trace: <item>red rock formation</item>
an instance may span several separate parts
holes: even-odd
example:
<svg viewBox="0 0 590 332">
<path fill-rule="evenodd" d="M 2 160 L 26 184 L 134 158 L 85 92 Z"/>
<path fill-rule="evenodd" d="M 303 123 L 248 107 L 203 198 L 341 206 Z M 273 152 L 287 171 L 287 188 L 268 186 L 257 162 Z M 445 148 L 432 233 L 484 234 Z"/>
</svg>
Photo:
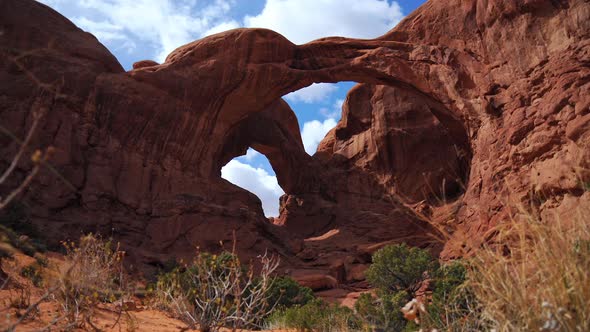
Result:
<svg viewBox="0 0 590 332">
<path fill-rule="evenodd" d="M 285 267 L 306 268 L 308 275 L 329 274 L 344 282 L 355 279 L 371 252 L 388 243 L 402 241 L 439 250 L 434 240 L 441 237 L 429 222 L 443 225 L 455 234 L 446 245 L 444 256 L 455 256 L 484 241 L 487 230 L 507 216 L 506 199 L 510 196 L 519 202 L 530 203 L 531 192 L 544 201 L 532 200 L 545 211 L 559 207 L 563 200 L 575 206 L 590 199 L 578 186 L 579 169 L 589 168 L 590 118 L 590 5 L 586 0 L 552 1 L 431 0 L 383 37 L 373 40 L 325 38 L 298 47 L 273 31 L 241 28 L 212 36 L 178 48 L 161 64 L 143 60 L 125 73 L 110 53 L 92 37 L 44 5 L 28 0 L 7 0 L 0 3 L 0 49 L 0 123 L 21 137 L 29 126 L 32 103 L 45 103 L 50 110 L 33 146 L 55 145 L 59 152 L 52 161 L 56 169 L 77 190 L 73 191 L 50 172 L 44 173 L 22 199 L 32 207 L 32 218 L 51 239 L 58 240 L 91 230 L 117 236 L 138 263 L 149 264 L 192 255 L 196 246 L 209 250 L 219 249 L 219 241 L 230 242 L 235 230 L 239 253 L 248 258 L 269 249 L 282 254 Z M 304 152 L 295 115 L 280 97 L 315 82 L 334 82 L 351 79 L 362 83 L 349 93 L 339 125 L 328 134 L 313 157 Z M 220 178 L 220 167 L 252 146 L 268 157 L 286 194 L 281 199 L 281 215 L 273 225 L 264 216 L 258 198 Z M 10 140 L 0 136 L 0 160 L 7 160 L 18 146 Z"/>
<path fill-rule="evenodd" d="M 590 138 L 588 134 L 590 106 L 590 4 L 586 1 L 560 1 L 529 0 L 528 1 L 430 1 L 383 38 L 415 43 L 442 44 L 468 53 L 485 66 L 478 75 L 489 81 L 489 86 L 468 86 L 460 81 L 446 81 L 451 90 L 469 91 L 472 97 L 455 99 L 457 106 L 481 101 L 484 111 L 475 112 L 469 107 L 461 107 L 460 116 L 466 124 L 473 156 L 465 194 L 459 199 L 454 221 L 462 225 L 453 240 L 447 244 L 447 255 L 459 254 L 461 246 L 475 246 L 484 240 L 485 231 L 506 218 L 506 206 L 512 204 L 536 205 L 544 214 L 565 200 L 572 200 L 580 204 L 590 204 L 589 194 L 580 190 L 580 181 L 590 181 Z M 431 30 L 429 23 L 446 21 Z"/>
</svg>

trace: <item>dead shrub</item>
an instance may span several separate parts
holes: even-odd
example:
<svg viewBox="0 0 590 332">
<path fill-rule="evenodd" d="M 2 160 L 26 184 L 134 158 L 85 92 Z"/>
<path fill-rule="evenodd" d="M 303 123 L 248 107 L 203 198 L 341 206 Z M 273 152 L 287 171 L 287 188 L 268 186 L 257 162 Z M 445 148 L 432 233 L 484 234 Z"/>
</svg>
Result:
<svg viewBox="0 0 590 332">
<path fill-rule="evenodd" d="M 122 263 L 124 252 L 119 250 L 118 246 L 114 248 L 112 242 L 103 240 L 97 236 L 90 234 L 81 238 L 77 246 L 72 242 L 63 242 L 66 249 L 65 261 L 63 265 L 59 267 L 53 277 L 53 283 L 56 288 L 52 296 L 60 305 L 62 316 L 73 326 L 84 328 L 87 324 L 95 329 L 92 319 L 99 304 L 107 302 L 113 302 L 125 295 L 125 288 L 124 272 Z"/>
<path fill-rule="evenodd" d="M 260 257 L 260 273 L 255 274 L 252 266 L 244 267 L 236 255 L 227 251 L 218 255 L 206 253 L 199 253 L 192 264 L 183 269 L 178 268 L 169 273 L 160 276 L 155 289 L 155 301 L 157 306 L 169 310 L 177 317 L 183 320 L 191 327 L 198 327 L 202 332 L 217 331 L 222 327 L 231 328 L 260 328 L 264 319 L 274 310 L 274 304 L 269 303 L 270 294 L 269 290 L 273 281 L 271 275 L 279 265 L 279 259 L 265 255 Z"/>
</svg>

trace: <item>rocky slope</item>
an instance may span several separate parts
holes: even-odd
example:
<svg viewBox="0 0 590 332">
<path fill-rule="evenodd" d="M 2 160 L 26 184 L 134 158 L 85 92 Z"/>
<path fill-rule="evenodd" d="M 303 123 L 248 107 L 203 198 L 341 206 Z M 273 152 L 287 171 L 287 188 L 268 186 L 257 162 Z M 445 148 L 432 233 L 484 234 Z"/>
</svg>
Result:
<svg viewBox="0 0 590 332">
<path fill-rule="evenodd" d="M 56 146 L 57 152 L 50 162 L 71 186 L 46 170 L 21 199 L 32 209 L 32 219 L 53 242 L 91 231 L 118 237 L 137 267 L 155 266 L 172 258 L 189 258 L 197 248 L 219 250 L 219 242 L 231 242 L 235 233 L 239 253 L 248 259 L 268 249 L 281 255 L 286 272 L 321 288 L 363 280 L 362 271 L 372 251 L 387 243 L 403 241 L 439 252 L 446 258 L 462 255 L 490 238 L 489 229 L 507 219 L 511 203 L 535 204 L 547 218 L 554 211 L 567 211 L 579 204 L 590 204 L 590 195 L 580 188 L 580 182 L 589 182 L 590 150 L 590 3 L 586 0 L 469 0 L 430 0 L 386 35 L 374 40 L 327 38 L 296 46 L 272 30 L 240 29 L 214 35 L 177 48 L 162 64 L 141 60 L 127 73 L 96 39 L 47 7 L 31 0 L 7 0 L 0 2 L 0 124 L 22 138 L 31 124 L 32 109 L 47 110 L 32 147 Z M 313 157 L 304 151 L 295 114 L 280 97 L 316 82 L 335 82 L 344 80 L 361 82 L 347 95 L 341 122 L 326 137 Z M 286 194 L 281 199 L 281 216 L 269 221 L 264 217 L 258 197 L 220 178 L 220 168 L 233 158 L 243 154 L 251 146 L 268 157 Z M 0 170 L 19 147 L 10 139 L 0 135 Z M 24 161 L 20 167 L 21 178 L 30 166 Z"/>
</svg>

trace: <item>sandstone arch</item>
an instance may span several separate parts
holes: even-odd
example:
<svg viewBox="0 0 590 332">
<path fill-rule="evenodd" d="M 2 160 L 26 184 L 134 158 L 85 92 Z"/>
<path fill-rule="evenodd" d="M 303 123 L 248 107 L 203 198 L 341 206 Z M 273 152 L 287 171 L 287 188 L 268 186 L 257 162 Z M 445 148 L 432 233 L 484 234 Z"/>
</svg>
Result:
<svg viewBox="0 0 590 332">
<path fill-rule="evenodd" d="M 353 40 L 342 38 L 327 38 L 304 45 L 296 46 L 277 33 L 262 29 L 238 29 L 200 40 L 182 47 L 173 52 L 163 65 L 137 69 L 129 73 L 130 78 L 165 91 L 188 105 L 188 116 L 198 120 L 205 125 L 199 127 L 191 126 L 166 136 L 167 143 L 191 136 L 196 138 L 219 137 L 250 115 L 263 111 L 284 95 L 314 83 L 323 82 L 353 81 L 376 84 L 404 86 L 440 101 L 445 107 L 432 109 L 443 125 L 448 127 L 450 133 L 461 148 L 470 151 L 460 114 L 446 92 L 423 78 L 433 64 L 444 67 L 448 74 L 470 80 L 479 78 L 464 69 L 478 66 L 453 66 L 458 59 L 476 64 L 475 60 L 467 54 L 442 47 L 426 46 L 380 40 Z M 189 156 L 187 162 L 195 163 L 194 158 L 216 160 L 221 153 L 219 144 L 210 143 Z M 202 165 L 216 172 L 218 165 Z M 167 119 L 175 119 L 175 114 L 166 114 Z M 209 173 L 208 169 L 199 169 L 201 174 Z M 204 87 L 195 91 L 193 86 Z M 198 109 L 189 106 L 198 104 Z M 158 154 L 168 152 L 161 150 Z M 146 135 L 152 136 L 147 130 Z"/>
<path fill-rule="evenodd" d="M 572 168 L 590 169 L 588 96 L 590 90 L 588 61 L 590 30 L 590 4 L 584 0 L 497 0 L 431 0 L 383 37 L 372 40 L 328 38 L 297 46 L 272 31 L 241 29 L 213 36 L 178 48 L 163 64 L 144 63 L 127 73 L 96 39 L 47 7 L 32 0 L 7 0 L 0 2 L 0 122 L 21 137 L 28 127 L 29 108 L 37 96 L 57 93 L 35 144 L 57 146 L 54 166 L 77 189 L 73 192 L 48 173 L 42 175 L 23 199 L 35 207 L 32 218 L 50 238 L 59 241 L 65 235 L 74 238 L 81 231 L 115 232 L 139 264 L 192 255 L 195 242 L 205 249 L 218 249 L 219 240 L 230 241 L 234 229 L 239 237 L 238 250 L 247 257 L 270 248 L 284 255 L 286 265 L 328 266 L 335 261 L 361 257 L 377 245 L 392 241 L 405 241 L 428 247 L 434 231 L 425 221 L 443 222 L 457 232 L 446 246 L 445 257 L 460 255 L 485 240 L 484 234 L 508 214 L 503 201 L 508 195 L 529 204 L 531 191 L 546 194 L 550 199 L 538 208 L 546 212 L 560 207 L 563 202 L 587 202 L 588 195 L 577 190 Z M 279 97 L 315 82 L 334 82 L 342 80 L 360 81 L 373 112 L 396 117 L 382 104 L 408 102 L 408 107 L 398 107 L 406 114 L 423 114 L 417 134 L 443 138 L 443 148 L 433 159 L 447 161 L 469 182 L 454 202 L 440 206 L 420 201 L 420 194 L 411 190 L 412 179 L 393 178 L 395 172 L 412 173 L 407 163 L 381 148 L 374 156 L 364 150 L 345 148 L 365 141 L 379 144 L 396 137 L 395 126 L 387 125 L 386 132 L 355 108 L 326 139 L 313 159 L 300 150 L 299 139 Z M 279 180 L 290 194 L 282 198 L 281 228 L 266 221 L 257 198 L 219 178 L 218 173 L 223 161 L 244 151 L 244 142 L 263 151 L 282 172 Z M 3 163 L 17 145 L 1 137 L 0 158 Z M 257 121 L 270 124 L 272 140 L 256 129 Z M 327 252 L 331 255 L 316 259 L 313 252 Z M 446 153 L 455 144 L 462 154 Z M 380 134 L 383 140 L 359 139 Z M 23 164 L 19 167 L 23 174 L 29 165 Z"/>
</svg>

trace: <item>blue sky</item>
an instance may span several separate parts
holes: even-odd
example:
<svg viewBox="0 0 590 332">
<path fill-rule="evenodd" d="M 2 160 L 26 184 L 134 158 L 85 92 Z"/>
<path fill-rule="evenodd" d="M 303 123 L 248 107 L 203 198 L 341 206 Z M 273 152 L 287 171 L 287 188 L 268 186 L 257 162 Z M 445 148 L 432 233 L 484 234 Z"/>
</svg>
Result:
<svg viewBox="0 0 590 332">
<path fill-rule="evenodd" d="M 239 27 L 258 27 L 269 28 L 282 34 L 298 45 L 321 37 L 338 36 L 357 38 L 372 38 L 380 36 L 391 29 L 405 16 L 421 5 L 426 0 L 201 0 L 39 0 L 58 11 L 86 31 L 94 34 L 117 58 L 128 71 L 136 61 L 150 59 L 161 63 L 170 52 L 179 46 L 215 33 Z M 329 130 L 335 126 L 340 117 L 342 103 L 354 82 L 342 82 L 335 84 L 316 84 L 283 97 L 297 114 L 306 151 L 311 155 L 315 152 L 317 145 Z M 234 159 L 222 169 L 222 177 L 256 194 L 261 199 L 266 216 L 276 216 L 278 212 L 278 199 L 283 192 L 278 185 L 273 171 L 265 157 L 250 149 L 247 155 Z"/>
</svg>

